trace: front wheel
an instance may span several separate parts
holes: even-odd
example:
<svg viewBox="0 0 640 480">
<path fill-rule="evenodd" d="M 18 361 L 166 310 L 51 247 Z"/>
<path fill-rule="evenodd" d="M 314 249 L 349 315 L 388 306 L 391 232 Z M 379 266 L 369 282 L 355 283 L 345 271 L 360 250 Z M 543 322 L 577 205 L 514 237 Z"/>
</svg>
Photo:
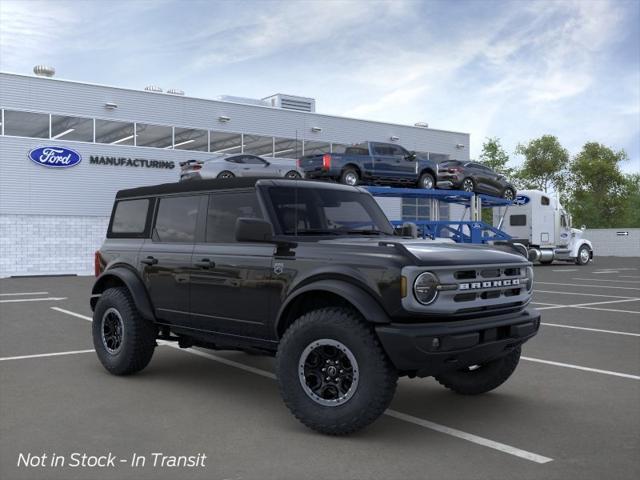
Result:
<svg viewBox="0 0 640 480">
<path fill-rule="evenodd" d="M 576 259 L 576 264 L 581 265 L 586 265 L 591 259 L 590 249 L 589 249 L 587 245 L 582 245 L 579 250 Z"/>
<path fill-rule="evenodd" d="M 145 368 L 151 359 L 155 348 L 157 330 L 154 324 L 144 319 L 139 313 L 129 292 L 126 288 L 119 287 L 105 290 L 96 304 L 93 317 L 92 334 L 94 347 L 100 361 L 109 372 L 116 375 L 128 375 L 139 371 Z"/>
<path fill-rule="evenodd" d="M 225 179 L 234 178 L 235 176 L 232 172 L 228 171 L 225 170 L 225 171 L 220 172 L 217 176 L 218 179 Z"/>
<path fill-rule="evenodd" d="M 279 346 L 276 361 L 276 372 L 281 394 L 286 405 L 298 420 L 311 429 L 330 435 L 345 435 L 364 428 L 378 418 L 388 407 L 395 392 L 398 374 L 382 349 L 373 331 L 364 322 L 357 313 L 348 308 L 321 308 L 299 317 L 285 333 Z"/>
<path fill-rule="evenodd" d="M 298 179 L 302 178 L 301 174 L 298 172 L 294 170 L 290 171 L 285 174 L 285 178 L 292 179 Z"/>
<path fill-rule="evenodd" d="M 469 192 L 473 192 L 475 189 L 475 184 L 472 178 L 465 178 L 462 183 L 460 188 L 464 191 Z"/>
<path fill-rule="evenodd" d="M 503 384 L 513 373 L 518 365 L 522 349 L 518 347 L 505 356 L 496 359 L 482 364 L 470 366 L 463 369 L 444 373 L 435 377 L 438 382 L 447 388 L 457 393 L 465 395 L 475 395 L 485 393 L 494 389 Z"/>
<path fill-rule="evenodd" d="M 506 188 L 503 193 L 503 195 L 502 195 L 504 199 L 513 201 L 515 197 L 515 193 L 513 189 L 509 188 Z"/>
<path fill-rule="evenodd" d="M 435 188 L 435 181 L 434 176 L 429 173 L 426 173 L 422 174 L 418 182 L 418 187 L 424 189 L 431 189 Z"/>
</svg>

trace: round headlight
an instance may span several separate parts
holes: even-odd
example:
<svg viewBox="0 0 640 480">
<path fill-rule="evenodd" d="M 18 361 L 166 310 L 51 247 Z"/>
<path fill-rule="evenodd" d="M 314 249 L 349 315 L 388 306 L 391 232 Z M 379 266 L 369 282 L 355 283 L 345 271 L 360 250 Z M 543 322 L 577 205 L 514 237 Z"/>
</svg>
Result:
<svg viewBox="0 0 640 480">
<path fill-rule="evenodd" d="M 532 267 L 527 267 L 526 272 L 526 280 L 527 292 L 531 292 L 533 288 L 534 278 L 534 272 Z"/>
<path fill-rule="evenodd" d="M 438 289 L 439 281 L 436 275 L 430 272 L 426 272 L 419 275 L 415 280 L 413 289 L 415 297 L 421 304 L 426 305 L 430 304 L 435 301 L 438 293 Z"/>
</svg>

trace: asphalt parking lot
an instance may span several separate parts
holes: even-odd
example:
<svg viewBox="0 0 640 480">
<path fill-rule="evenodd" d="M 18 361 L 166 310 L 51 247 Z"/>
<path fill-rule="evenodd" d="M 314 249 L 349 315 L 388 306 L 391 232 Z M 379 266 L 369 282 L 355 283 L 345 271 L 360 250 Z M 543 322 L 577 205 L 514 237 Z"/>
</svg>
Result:
<svg viewBox="0 0 640 480">
<path fill-rule="evenodd" d="M 519 478 L 569 479 L 640 478 L 640 258 L 600 258 L 583 268 L 569 263 L 536 267 L 535 307 L 542 311 L 544 324 L 539 335 L 523 347 L 523 358 L 514 376 L 503 387 L 480 397 L 465 397 L 449 392 L 432 379 L 401 379 L 390 410 L 370 427 L 348 438 L 331 438 L 314 433 L 297 422 L 282 403 L 273 376 L 273 360 L 237 352 L 213 352 L 159 345 L 149 368 L 131 377 L 112 377 L 101 366 L 92 350 L 88 298 L 92 277 L 13 278 L 0 280 L 0 479 L 150 478 L 265 479 L 422 479 Z M 73 452 L 95 455 L 111 454 L 128 461 L 105 467 L 71 467 L 68 460 Z M 177 467 L 151 465 L 152 453 L 172 455 L 206 455 L 205 466 Z M 48 455 L 45 466 L 18 467 L 19 454 Z M 64 467 L 48 466 L 54 454 L 68 459 Z M 134 453 L 147 459 L 145 466 L 132 466 Z"/>
</svg>

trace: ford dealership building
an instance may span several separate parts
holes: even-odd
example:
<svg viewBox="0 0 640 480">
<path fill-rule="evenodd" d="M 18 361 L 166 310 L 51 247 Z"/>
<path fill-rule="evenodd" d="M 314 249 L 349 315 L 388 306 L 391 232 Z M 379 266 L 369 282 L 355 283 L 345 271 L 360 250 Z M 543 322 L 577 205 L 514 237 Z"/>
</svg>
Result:
<svg viewBox="0 0 640 480">
<path fill-rule="evenodd" d="M 250 153 L 270 157 L 296 158 L 304 154 L 342 151 L 348 145 L 366 140 L 398 143 L 408 149 L 428 153 L 434 159 L 454 158 L 465 160 L 469 158 L 469 134 L 417 127 L 338 117 L 315 113 L 314 99 L 277 94 L 262 100 L 228 97 L 213 100 L 189 97 L 174 89 L 164 93 L 157 87 L 135 90 L 61 80 L 47 77 L 0 73 L 0 276 L 92 273 L 94 252 L 103 240 L 116 190 L 179 180 L 179 162 L 190 159 L 207 159 L 214 153 Z M 414 200 L 385 199 L 382 203 L 389 216 L 428 218 L 428 205 L 417 205 Z"/>
</svg>

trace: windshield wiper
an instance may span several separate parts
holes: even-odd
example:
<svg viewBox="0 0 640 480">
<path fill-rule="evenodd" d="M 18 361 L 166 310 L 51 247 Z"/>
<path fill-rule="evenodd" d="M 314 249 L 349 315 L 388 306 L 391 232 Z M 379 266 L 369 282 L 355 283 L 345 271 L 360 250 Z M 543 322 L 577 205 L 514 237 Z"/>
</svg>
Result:
<svg viewBox="0 0 640 480">
<path fill-rule="evenodd" d="M 299 236 L 306 235 L 341 235 L 342 233 L 341 231 L 333 230 L 324 230 L 319 229 L 315 230 L 300 230 L 296 232 L 288 232 L 285 234 L 290 235 L 295 235 Z"/>
<path fill-rule="evenodd" d="M 340 230 L 340 232 L 351 235 L 355 235 L 359 234 L 366 235 L 387 235 L 387 233 L 380 230 L 372 229 L 368 229 L 370 230 Z"/>
</svg>

